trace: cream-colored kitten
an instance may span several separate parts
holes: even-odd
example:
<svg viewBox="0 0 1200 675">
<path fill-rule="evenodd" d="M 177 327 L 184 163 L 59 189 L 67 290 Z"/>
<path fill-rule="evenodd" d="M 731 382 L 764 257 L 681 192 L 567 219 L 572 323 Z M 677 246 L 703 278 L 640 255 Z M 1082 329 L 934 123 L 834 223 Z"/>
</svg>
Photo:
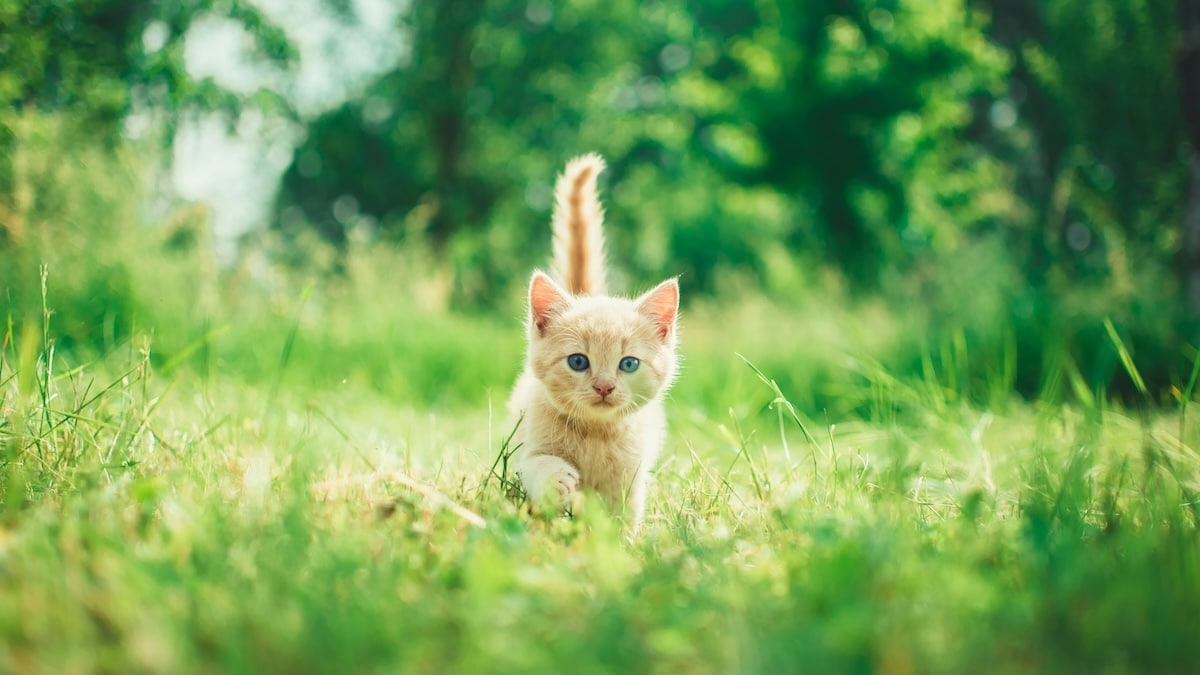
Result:
<svg viewBox="0 0 1200 675">
<path fill-rule="evenodd" d="M 677 282 L 671 278 L 634 300 L 606 296 L 602 225 L 603 213 L 596 196 L 596 177 L 606 166 L 600 157 L 593 154 L 572 159 L 557 183 L 553 221 L 555 268 L 563 287 L 541 271 L 534 271 L 529 288 L 528 350 L 524 372 L 517 381 L 509 406 L 514 413 L 525 413 L 516 439 L 521 443 L 515 468 L 535 506 L 559 510 L 569 505 L 579 488 L 595 490 L 614 508 L 625 507 L 634 530 L 639 526 L 645 507 L 648 472 L 660 453 L 666 428 L 662 397 L 676 373 L 676 322 L 679 293 Z"/>
</svg>

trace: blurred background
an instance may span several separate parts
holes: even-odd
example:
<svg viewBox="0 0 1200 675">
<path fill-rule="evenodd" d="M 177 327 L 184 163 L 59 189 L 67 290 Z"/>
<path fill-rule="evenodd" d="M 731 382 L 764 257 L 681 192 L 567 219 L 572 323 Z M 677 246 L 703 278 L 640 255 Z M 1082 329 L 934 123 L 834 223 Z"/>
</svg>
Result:
<svg viewBox="0 0 1200 675">
<path fill-rule="evenodd" d="M 288 359 L 304 361 L 309 383 L 359 378 L 388 393 L 417 400 L 477 400 L 478 382 L 502 384 L 519 368 L 521 297 L 531 268 L 547 263 L 553 180 L 571 155 L 596 150 L 610 162 L 601 182 L 617 286 L 629 293 L 679 273 L 694 355 L 742 351 L 822 406 L 861 385 L 865 368 L 922 376 L 975 401 L 1008 391 L 1051 399 L 1110 395 L 1163 404 L 1193 376 L 1200 296 L 1200 3 L 1189 0 L 757 0 L 529 0 L 179 0 L 0 0 L 0 280 L 9 336 L 44 320 L 42 266 L 52 334 L 65 354 L 104 354 L 141 335 L 152 339 L 160 367 L 269 375 Z M 446 366 L 423 382 L 394 364 L 407 356 Z M 1126 348 L 1138 374 L 1120 361 Z"/>
</svg>

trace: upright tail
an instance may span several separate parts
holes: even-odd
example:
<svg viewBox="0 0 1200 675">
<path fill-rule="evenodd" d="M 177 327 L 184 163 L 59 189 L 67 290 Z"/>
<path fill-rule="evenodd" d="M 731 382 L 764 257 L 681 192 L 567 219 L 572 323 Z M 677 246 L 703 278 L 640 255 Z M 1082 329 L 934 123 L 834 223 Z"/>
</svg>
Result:
<svg viewBox="0 0 1200 675">
<path fill-rule="evenodd" d="M 554 268 L 569 293 L 577 295 L 602 295 L 607 292 L 603 246 L 603 210 L 597 198 L 596 178 L 605 168 L 604 160 L 598 154 L 587 154 L 571 159 L 556 184 L 553 218 Z"/>
</svg>

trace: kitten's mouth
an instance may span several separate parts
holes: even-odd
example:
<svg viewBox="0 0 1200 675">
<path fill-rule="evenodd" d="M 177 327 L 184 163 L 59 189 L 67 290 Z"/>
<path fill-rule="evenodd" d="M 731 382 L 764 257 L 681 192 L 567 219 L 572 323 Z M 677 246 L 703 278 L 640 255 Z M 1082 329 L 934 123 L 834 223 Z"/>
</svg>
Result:
<svg viewBox="0 0 1200 675">
<path fill-rule="evenodd" d="M 617 399 L 612 397 L 605 397 L 603 398 L 598 398 L 593 400 L 592 407 L 594 410 L 603 411 L 607 413 L 624 409 L 624 404 Z"/>
</svg>

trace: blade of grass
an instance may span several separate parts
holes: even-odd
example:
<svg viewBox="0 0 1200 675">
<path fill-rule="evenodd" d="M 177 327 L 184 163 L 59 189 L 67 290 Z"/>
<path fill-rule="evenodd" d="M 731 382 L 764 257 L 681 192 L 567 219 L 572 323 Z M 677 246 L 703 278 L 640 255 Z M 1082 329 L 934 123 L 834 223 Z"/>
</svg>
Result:
<svg viewBox="0 0 1200 675">
<path fill-rule="evenodd" d="M 755 373 L 757 377 L 771 389 L 775 396 L 769 405 L 773 407 L 778 405 L 784 407 L 793 421 L 801 431 L 810 445 L 810 452 L 814 475 L 818 472 L 818 466 L 816 453 L 819 444 L 800 418 L 794 406 L 783 393 L 775 380 L 767 377 L 762 371 L 744 356 L 740 352 L 737 356 Z M 783 440 L 787 460 L 790 469 L 793 465 L 790 455 L 787 451 L 786 440 Z"/>
<path fill-rule="evenodd" d="M 288 365 L 299 332 L 304 310 L 311 298 L 315 285 L 310 279 L 304 286 L 301 294 L 301 298 L 292 321 L 282 350 L 276 375 L 266 398 L 263 415 L 264 419 L 274 407 L 282 382 L 284 373 Z"/>
<path fill-rule="evenodd" d="M 1144 381 L 1133 360 L 1130 352 L 1117 332 L 1115 327 L 1110 318 L 1104 318 L 1104 326 L 1117 351 L 1120 360 L 1126 372 L 1132 380 L 1135 387 L 1142 396 L 1149 400 L 1150 396 Z"/>
</svg>

